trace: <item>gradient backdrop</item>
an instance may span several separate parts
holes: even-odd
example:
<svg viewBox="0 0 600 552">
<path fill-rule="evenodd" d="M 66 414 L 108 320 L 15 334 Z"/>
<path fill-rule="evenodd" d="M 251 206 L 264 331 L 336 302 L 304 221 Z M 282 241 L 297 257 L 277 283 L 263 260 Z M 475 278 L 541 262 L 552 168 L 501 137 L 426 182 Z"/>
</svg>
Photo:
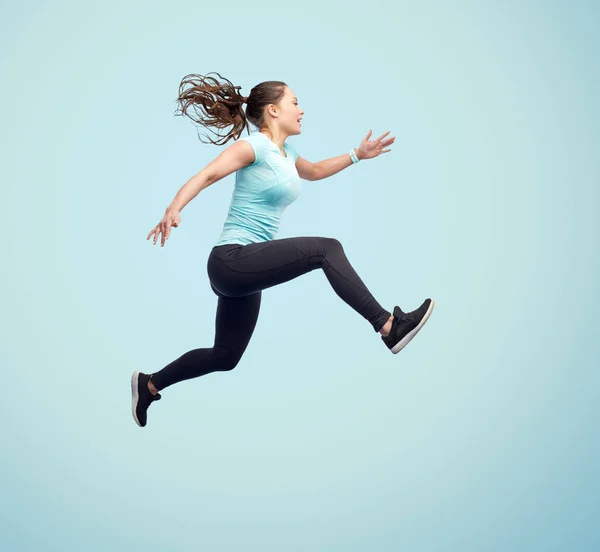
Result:
<svg viewBox="0 0 600 552">
<path fill-rule="evenodd" d="M 594 1 L 498 2 L 169 2 L 7 2 L 0 6 L 2 268 L 1 272 L 0 549 L 4 551 L 462 551 L 590 551 L 599 549 L 599 298 L 600 70 L 600 3 Z M 179 83 L 186 74 L 218 71 L 246 93 L 262 80 L 282 79 L 292 87 L 305 111 L 302 134 L 289 140 L 311 162 L 346 153 L 372 128 L 375 137 L 388 130 L 397 137 L 392 152 L 352 167 L 325 181 L 305 182 L 303 194 L 284 214 L 280 236 L 315 235 L 338 237 L 359 273 L 383 306 L 414 309 L 429 295 L 437 306 L 427 326 L 402 354 L 392 356 L 369 325 L 336 296 L 320 270 L 266 292 L 256 333 L 240 365 L 232 373 L 216 373 L 169 388 L 149 412 L 149 425 L 141 430 L 131 418 L 129 381 L 132 370 L 155 371 L 190 349 L 212 345 L 216 302 L 206 275 L 206 257 L 221 231 L 234 181 L 232 175 L 205 191 L 182 211 L 182 222 L 163 249 L 144 240 L 180 187 L 223 149 L 201 143 L 191 120 L 173 116 Z"/>
</svg>

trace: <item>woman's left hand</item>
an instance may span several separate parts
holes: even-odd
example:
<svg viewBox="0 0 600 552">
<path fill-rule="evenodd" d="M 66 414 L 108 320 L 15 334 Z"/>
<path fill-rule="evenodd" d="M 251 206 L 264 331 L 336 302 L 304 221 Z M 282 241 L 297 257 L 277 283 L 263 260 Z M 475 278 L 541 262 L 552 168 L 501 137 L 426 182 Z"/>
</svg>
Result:
<svg viewBox="0 0 600 552">
<path fill-rule="evenodd" d="M 386 153 L 392 150 L 387 147 L 394 143 L 395 137 L 393 137 L 383 140 L 391 131 L 386 132 L 378 138 L 372 141 L 368 141 L 372 133 L 370 129 L 368 133 L 362 141 L 357 151 L 359 160 L 372 158 L 376 157 L 382 153 Z"/>
</svg>

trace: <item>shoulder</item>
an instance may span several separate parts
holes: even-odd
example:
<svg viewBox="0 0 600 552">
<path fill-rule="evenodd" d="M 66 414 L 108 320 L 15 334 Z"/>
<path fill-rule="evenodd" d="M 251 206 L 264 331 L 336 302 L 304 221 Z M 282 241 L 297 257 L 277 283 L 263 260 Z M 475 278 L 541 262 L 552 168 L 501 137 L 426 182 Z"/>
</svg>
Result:
<svg viewBox="0 0 600 552">
<path fill-rule="evenodd" d="M 248 142 L 251 146 L 254 151 L 255 155 L 255 161 L 250 165 L 256 165 L 262 163 L 266 158 L 267 154 L 269 150 L 269 145 L 265 136 L 258 132 L 253 132 L 247 136 L 239 138 L 238 141 L 242 140 Z"/>
</svg>

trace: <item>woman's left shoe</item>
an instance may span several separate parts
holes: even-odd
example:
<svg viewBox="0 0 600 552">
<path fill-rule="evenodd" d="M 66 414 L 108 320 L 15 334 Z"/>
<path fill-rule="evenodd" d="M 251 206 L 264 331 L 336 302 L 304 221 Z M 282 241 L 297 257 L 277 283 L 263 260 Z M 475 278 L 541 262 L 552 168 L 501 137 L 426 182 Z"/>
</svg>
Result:
<svg viewBox="0 0 600 552">
<path fill-rule="evenodd" d="M 430 316 L 434 306 L 434 300 L 427 298 L 419 308 L 408 313 L 404 313 L 397 305 L 394 309 L 392 325 L 391 330 L 388 336 L 381 336 L 381 338 L 394 355 L 404 348 L 414 337 L 418 333 Z"/>
<path fill-rule="evenodd" d="M 147 422 L 147 410 L 151 404 L 153 402 L 162 398 L 159 392 L 155 396 L 148 388 L 148 382 L 150 378 L 150 375 L 135 371 L 132 375 L 131 381 L 132 401 L 132 414 L 135 421 L 140 427 L 144 427 Z"/>
</svg>

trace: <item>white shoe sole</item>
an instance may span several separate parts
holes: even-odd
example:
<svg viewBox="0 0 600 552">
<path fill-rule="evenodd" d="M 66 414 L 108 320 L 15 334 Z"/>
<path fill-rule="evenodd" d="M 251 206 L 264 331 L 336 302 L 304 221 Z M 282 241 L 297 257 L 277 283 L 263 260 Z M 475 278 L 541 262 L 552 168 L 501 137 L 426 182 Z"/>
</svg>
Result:
<svg viewBox="0 0 600 552">
<path fill-rule="evenodd" d="M 406 346 L 414 337 L 420 330 L 429 318 L 432 311 L 435 303 L 432 298 L 429 308 L 416 328 L 409 332 L 406 336 L 390 349 L 392 353 L 396 354 Z"/>
<path fill-rule="evenodd" d="M 137 417 L 136 413 L 136 409 L 139 398 L 138 391 L 138 384 L 139 372 L 135 371 L 132 376 L 131 380 L 132 402 L 132 414 L 134 419 L 138 425 L 138 426 L 143 427 L 140 423 Z"/>
</svg>

